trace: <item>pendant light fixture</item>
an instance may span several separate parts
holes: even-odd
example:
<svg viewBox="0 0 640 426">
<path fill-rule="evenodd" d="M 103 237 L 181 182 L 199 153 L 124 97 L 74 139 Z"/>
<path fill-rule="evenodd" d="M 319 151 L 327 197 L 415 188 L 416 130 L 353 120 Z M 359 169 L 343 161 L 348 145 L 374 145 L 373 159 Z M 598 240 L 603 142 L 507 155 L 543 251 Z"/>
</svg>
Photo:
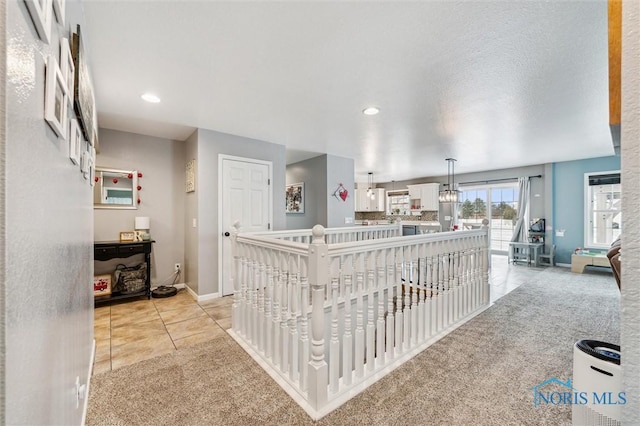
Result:
<svg viewBox="0 0 640 426">
<path fill-rule="evenodd" d="M 372 172 L 368 172 L 368 186 L 367 193 L 372 200 L 375 199 L 375 191 L 373 191 L 374 187 L 373 177 L 373 173 Z"/>
<path fill-rule="evenodd" d="M 447 158 L 446 160 L 448 164 L 447 185 L 447 189 L 443 190 L 439 192 L 439 201 L 445 203 L 457 203 L 460 197 L 459 196 L 460 192 L 455 187 L 455 181 L 454 164 L 457 160 L 453 158 Z"/>
</svg>

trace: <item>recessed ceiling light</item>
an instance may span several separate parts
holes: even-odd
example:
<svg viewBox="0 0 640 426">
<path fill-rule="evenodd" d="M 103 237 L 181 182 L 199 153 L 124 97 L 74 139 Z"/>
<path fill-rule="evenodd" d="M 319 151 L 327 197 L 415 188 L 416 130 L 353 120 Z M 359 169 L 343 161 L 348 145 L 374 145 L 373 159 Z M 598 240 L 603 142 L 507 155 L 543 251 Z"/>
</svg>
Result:
<svg viewBox="0 0 640 426">
<path fill-rule="evenodd" d="M 150 93 L 146 93 L 142 95 L 141 94 L 141 98 L 146 101 L 152 103 L 158 103 L 161 101 L 159 97 Z"/>
<path fill-rule="evenodd" d="M 379 113 L 379 108 L 375 107 L 368 107 L 361 112 L 366 115 L 375 115 Z"/>
</svg>

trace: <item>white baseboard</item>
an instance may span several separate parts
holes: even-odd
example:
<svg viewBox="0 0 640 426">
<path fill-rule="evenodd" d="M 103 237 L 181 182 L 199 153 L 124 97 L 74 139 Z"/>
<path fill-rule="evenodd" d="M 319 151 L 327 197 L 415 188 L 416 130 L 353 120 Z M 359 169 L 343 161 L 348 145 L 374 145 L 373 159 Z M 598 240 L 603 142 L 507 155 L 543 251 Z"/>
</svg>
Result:
<svg viewBox="0 0 640 426">
<path fill-rule="evenodd" d="M 178 289 L 186 289 L 189 294 L 198 302 L 202 302 L 204 301 L 216 299 L 222 297 L 220 292 L 206 294 L 204 295 L 199 295 L 192 290 L 191 288 L 184 283 L 179 283 L 174 285 L 170 285 Z M 152 291 L 154 288 L 158 288 L 153 286 Z"/>
<path fill-rule="evenodd" d="M 222 297 L 221 293 L 219 292 L 215 293 L 211 293 L 203 295 L 199 295 L 196 300 L 199 302 L 216 299 Z"/>
<path fill-rule="evenodd" d="M 81 425 L 84 426 L 86 423 L 86 419 L 88 411 L 88 404 L 90 388 L 90 383 L 92 375 L 95 360 L 96 348 L 96 341 L 97 340 L 93 339 L 93 343 L 89 363 L 90 361 L 88 372 L 86 383 L 86 387 L 83 402 L 83 408 Z"/>
<path fill-rule="evenodd" d="M 571 264 L 561 263 L 556 263 L 555 266 L 570 268 L 571 266 Z"/>
</svg>

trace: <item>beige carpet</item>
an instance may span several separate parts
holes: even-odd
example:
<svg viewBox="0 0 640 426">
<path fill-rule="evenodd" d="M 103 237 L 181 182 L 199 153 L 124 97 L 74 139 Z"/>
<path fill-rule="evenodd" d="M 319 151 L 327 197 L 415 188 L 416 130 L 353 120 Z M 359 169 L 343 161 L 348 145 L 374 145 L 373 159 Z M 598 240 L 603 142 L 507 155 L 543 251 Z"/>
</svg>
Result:
<svg viewBox="0 0 640 426">
<path fill-rule="evenodd" d="M 549 268 L 501 299 L 491 308 L 420 354 L 323 419 L 318 423 L 330 425 L 353 425 L 427 424 L 431 425 L 570 424 L 571 415 L 569 406 L 533 407 L 533 387 L 552 376 L 564 380 L 572 376 L 572 346 L 578 340 L 589 337 L 619 344 L 619 294 L 612 275 L 599 273 L 573 274 L 563 268 Z M 312 424 L 311 420 L 226 333 L 216 340 L 92 377 L 87 425 L 249 425 Z"/>
</svg>

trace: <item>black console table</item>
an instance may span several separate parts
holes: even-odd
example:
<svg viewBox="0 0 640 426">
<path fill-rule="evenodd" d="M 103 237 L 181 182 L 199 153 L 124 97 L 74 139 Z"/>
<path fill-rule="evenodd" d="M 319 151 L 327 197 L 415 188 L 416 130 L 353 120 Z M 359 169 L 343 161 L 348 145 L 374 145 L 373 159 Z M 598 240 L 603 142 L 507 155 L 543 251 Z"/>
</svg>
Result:
<svg viewBox="0 0 640 426">
<path fill-rule="evenodd" d="M 146 296 L 149 300 L 151 297 L 151 260 L 152 244 L 156 241 L 151 240 L 147 241 L 126 242 L 114 241 L 98 241 L 94 243 L 94 261 L 105 261 L 120 258 L 127 258 L 139 254 L 143 254 L 147 269 L 145 289 L 139 292 L 124 294 L 113 294 L 110 296 L 95 297 L 95 303 L 102 303 L 111 301 Z"/>
</svg>

